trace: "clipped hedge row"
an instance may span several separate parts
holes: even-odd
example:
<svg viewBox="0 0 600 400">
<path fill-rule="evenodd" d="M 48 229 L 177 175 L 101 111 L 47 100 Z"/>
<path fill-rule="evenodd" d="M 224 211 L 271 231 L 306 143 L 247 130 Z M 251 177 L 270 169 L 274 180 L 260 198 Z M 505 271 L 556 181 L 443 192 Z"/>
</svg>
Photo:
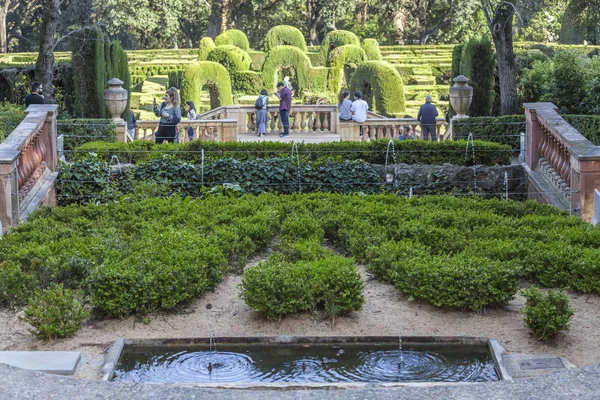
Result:
<svg viewBox="0 0 600 400">
<path fill-rule="evenodd" d="M 16 105 L 8 103 L 2 103 L 0 106 L 0 143 L 17 127 L 24 118 L 24 107 L 20 105 Z"/>
<path fill-rule="evenodd" d="M 206 85 L 209 88 L 211 108 L 216 108 L 221 106 L 233 104 L 231 80 L 226 68 L 216 62 L 204 61 L 186 67 L 182 73 L 180 90 L 182 99 L 191 100 L 196 104 L 200 104 L 202 87 Z"/>
<path fill-rule="evenodd" d="M 347 64 L 359 65 L 368 60 L 364 50 L 360 47 L 355 45 L 344 45 L 334 48 L 329 54 L 327 60 L 327 64 L 329 68 L 329 72 L 327 88 L 332 92 L 339 93 L 341 88 L 344 86 L 344 66 Z"/>
<path fill-rule="evenodd" d="M 309 87 L 309 72 L 312 66 L 310 60 L 304 52 L 298 48 L 293 46 L 282 45 L 274 48 L 269 51 L 263 65 L 262 74 L 264 85 L 268 88 L 275 89 L 278 79 L 278 71 L 281 66 L 292 67 L 295 69 L 297 81 L 294 86 L 297 93 L 301 93 L 301 91 Z"/>
<path fill-rule="evenodd" d="M 328 56 L 331 51 L 337 47 L 344 45 L 355 45 L 360 47 L 360 39 L 352 32 L 344 30 L 336 30 L 334 31 L 330 31 L 325 37 L 321 45 L 320 51 L 324 56 Z"/>
<path fill-rule="evenodd" d="M 207 59 L 208 54 L 216 47 L 214 42 L 212 38 L 208 37 L 204 37 L 200 40 L 199 44 L 198 55 L 198 61 L 206 61 Z"/>
<path fill-rule="evenodd" d="M 248 71 L 252 61 L 248 53 L 240 48 L 233 45 L 221 45 L 216 47 L 208 53 L 206 60 L 221 64 L 228 72 L 230 76 L 234 73 L 239 72 Z"/>
<path fill-rule="evenodd" d="M 305 52 L 307 51 L 306 42 L 302 33 L 298 28 L 287 25 L 279 25 L 270 29 L 265 37 L 263 46 L 265 53 L 280 45 L 287 45 L 296 47 Z"/>
<path fill-rule="evenodd" d="M 68 160 L 72 160 L 74 155 L 77 154 L 73 150 L 87 143 L 100 141 L 100 143 L 116 143 L 116 128 L 112 120 L 106 119 L 60 119 L 57 123 L 57 135 L 64 135 L 64 145 L 65 155 Z"/>
<path fill-rule="evenodd" d="M 224 32 L 216 37 L 214 41 L 216 46 L 227 45 L 234 45 L 247 52 L 250 50 L 249 42 L 247 37 L 245 33 L 239 30 L 235 29 L 229 29 Z"/>
<path fill-rule="evenodd" d="M 364 39 L 363 42 L 362 47 L 366 54 L 368 60 L 376 60 L 374 61 L 382 60 L 381 51 L 380 53 L 379 45 L 376 39 Z"/>
<path fill-rule="evenodd" d="M 202 150 L 204 150 L 206 161 L 224 158 L 232 158 L 241 161 L 263 158 L 273 158 L 291 156 L 293 144 L 278 142 L 213 142 L 193 141 L 188 143 L 157 145 L 149 141 L 138 141 L 131 143 L 87 143 L 76 150 L 75 160 L 86 158 L 88 153 L 96 153 L 100 159 L 108 160 L 115 154 L 122 163 L 135 163 L 158 157 L 164 154 L 172 154 L 183 160 L 200 164 Z M 384 164 L 389 141 L 384 139 L 365 142 L 296 143 L 300 157 L 309 161 L 317 161 L 327 159 L 360 160 L 374 164 Z M 472 155 L 465 160 L 466 141 L 448 141 L 440 142 L 418 141 L 401 141 L 395 140 L 394 144 L 397 163 L 416 164 L 439 164 L 472 165 Z M 475 140 L 476 165 L 507 165 L 511 163 L 512 149 L 506 145 Z"/>
<path fill-rule="evenodd" d="M 350 87 L 350 92 L 361 91 L 363 94 L 363 98 L 369 105 L 371 110 L 383 115 L 388 116 L 403 112 L 406 108 L 404 92 L 404 87 L 401 77 L 393 66 L 387 62 L 379 61 L 368 61 L 359 65 L 352 76 Z"/>
</svg>

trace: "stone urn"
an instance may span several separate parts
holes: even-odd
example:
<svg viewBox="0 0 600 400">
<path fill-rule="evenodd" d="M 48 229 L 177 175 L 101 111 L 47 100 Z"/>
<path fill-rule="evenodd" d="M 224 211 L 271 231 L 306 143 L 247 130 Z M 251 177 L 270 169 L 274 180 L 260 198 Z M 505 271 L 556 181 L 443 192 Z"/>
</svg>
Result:
<svg viewBox="0 0 600 400">
<path fill-rule="evenodd" d="M 469 81 L 469 79 L 463 75 L 460 75 L 453 79 L 455 83 L 449 90 L 450 103 L 457 114 L 454 118 L 466 118 L 469 116 L 466 115 L 471 103 L 473 94 L 473 88 L 467 84 Z"/>
<path fill-rule="evenodd" d="M 104 90 L 104 94 L 106 109 L 108 113 L 113 120 L 117 120 L 121 119 L 121 116 L 125 110 L 127 102 L 128 97 L 128 93 L 126 89 L 122 88 L 122 85 L 124 82 L 117 78 L 112 78 L 108 83 L 109 88 Z"/>
</svg>

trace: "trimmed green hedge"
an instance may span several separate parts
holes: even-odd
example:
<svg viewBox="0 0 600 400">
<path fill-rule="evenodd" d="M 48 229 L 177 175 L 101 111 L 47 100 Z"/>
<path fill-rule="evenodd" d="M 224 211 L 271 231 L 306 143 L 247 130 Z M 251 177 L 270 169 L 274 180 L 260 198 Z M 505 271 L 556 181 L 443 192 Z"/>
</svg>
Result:
<svg viewBox="0 0 600 400">
<path fill-rule="evenodd" d="M 600 146 L 600 116 L 596 115 L 563 115 L 562 117 L 585 137 L 592 142 L 595 146 Z"/>
<path fill-rule="evenodd" d="M 269 30 L 265 38 L 263 47 L 265 52 L 268 52 L 272 49 L 280 45 L 287 45 L 296 47 L 305 52 L 307 51 L 306 41 L 301 31 L 295 27 L 287 25 L 278 25 Z"/>
<path fill-rule="evenodd" d="M 324 56 L 328 56 L 331 50 L 339 46 L 352 44 L 360 47 L 360 39 L 352 32 L 344 30 L 338 30 L 334 31 L 330 31 L 325 37 L 321 45 L 320 51 Z"/>
<path fill-rule="evenodd" d="M 496 61 L 492 40 L 486 36 L 482 38 L 472 38 L 463 46 L 460 65 L 460 73 L 470 79 L 469 85 L 473 87 L 473 98 L 469 113 L 470 116 L 487 116 L 491 115 L 492 104 L 494 103 L 494 83 L 495 85 L 494 73 Z"/>
<path fill-rule="evenodd" d="M 406 107 L 404 93 L 404 87 L 401 77 L 395 68 L 389 63 L 382 61 L 368 61 L 358 66 L 352 77 L 350 85 L 351 92 L 358 91 L 362 91 L 364 100 L 369 104 L 370 110 L 375 111 L 383 115 L 390 116 L 405 111 Z"/>
<path fill-rule="evenodd" d="M 96 153 L 100 159 L 110 160 L 112 154 L 117 155 L 121 163 L 135 163 L 162 156 L 164 154 L 172 154 L 183 160 L 200 163 L 202 150 L 205 154 L 205 161 L 227 158 L 232 158 L 241 161 L 263 158 L 285 157 L 291 155 L 293 144 L 277 142 L 210 142 L 196 141 L 180 144 L 165 144 L 157 145 L 150 141 L 136 141 L 132 143 L 88 143 L 77 149 L 75 160 L 85 159 L 88 153 Z M 465 160 L 466 141 L 446 141 L 440 142 L 418 141 L 402 141 L 394 140 L 397 163 L 440 165 L 446 163 L 458 165 L 472 165 L 472 156 Z M 374 164 L 384 164 L 389 140 L 384 139 L 364 142 L 296 143 L 301 158 L 311 161 L 320 161 L 328 158 L 348 160 L 361 160 Z M 475 140 L 476 165 L 510 165 L 512 152 L 510 147 L 496 143 Z"/>
<path fill-rule="evenodd" d="M 230 76 L 238 72 L 248 71 L 252 61 L 248 53 L 238 47 L 231 45 L 221 45 L 216 47 L 208 53 L 206 60 L 221 64 L 228 72 Z"/>
<path fill-rule="evenodd" d="M 24 106 L 7 103 L 0 103 L 0 143 L 17 127 L 24 118 Z"/>
<path fill-rule="evenodd" d="M 229 29 L 224 32 L 216 37 L 214 41 L 216 46 L 227 45 L 233 45 L 238 47 L 247 52 L 250 50 L 249 42 L 247 37 L 244 32 L 236 29 Z"/>
<path fill-rule="evenodd" d="M 329 90 L 335 93 L 339 93 L 340 89 L 344 86 L 348 87 L 348 84 L 344 85 L 344 66 L 347 64 L 352 64 L 359 65 L 368 60 L 364 50 L 360 47 L 355 45 L 344 45 L 335 48 L 329 53 L 327 65 L 330 67 L 327 86 Z"/>
<path fill-rule="evenodd" d="M 330 71 L 329 67 L 311 67 L 309 70 L 309 82 L 308 84 L 310 89 L 317 92 L 322 90 L 323 92 L 327 91 L 327 82 Z M 334 100 L 333 104 L 334 103 L 338 100 Z"/>
<path fill-rule="evenodd" d="M 181 83 L 181 98 L 187 100 L 191 100 L 196 104 L 201 104 L 201 91 L 204 85 L 208 86 L 210 96 L 211 108 L 216 108 L 221 106 L 233 104 L 231 79 L 225 67 L 215 62 L 205 61 L 201 61 L 185 68 L 182 74 Z"/>
<path fill-rule="evenodd" d="M 380 53 L 379 45 L 376 39 L 364 39 L 363 42 L 362 47 L 366 54 L 368 60 L 382 60 L 381 51 Z"/>
<path fill-rule="evenodd" d="M 232 74 L 233 90 L 237 92 L 241 92 L 247 94 L 257 94 L 261 91 L 263 87 L 263 83 L 261 74 L 253 71 L 240 71 Z"/>
<path fill-rule="evenodd" d="M 525 115 L 508 115 L 510 116 L 492 117 L 473 117 L 461 119 L 455 119 L 453 122 L 452 133 L 454 140 L 465 139 L 468 137 L 469 133 L 473 134 L 474 139 L 482 140 L 500 143 L 510 146 L 517 153 L 520 147 L 520 133 L 526 131 Z"/>
<path fill-rule="evenodd" d="M 198 57 L 198 61 L 204 61 L 206 60 L 208 55 L 216 46 L 212 38 L 208 37 L 204 37 L 200 40 L 199 44 Z"/>
<path fill-rule="evenodd" d="M 312 66 L 310 60 L 303 51 L 296 47 L 292 46 L 283 45 L 276 47 L 269 51 L 263 65 L 262 74 L 264 86 L 270 89 L 276 89 L 276 85 L 278 81 L 278 72 L 281 67 L 291 67 L 295 69 L 297 81 L 295 84 L 295 89 L 298 94 L 303 90 L 308 88 L 309 78 L 308 73 Z"/>
<path fill-rule="evenodd" d="M 69 161 L 73 159 L 76 152 L 72 151 L 87 143 L 100 141 L 100 143 L 116 143 L 116 128 L 112 120 L 106 119 L 59 119 L 57 122 L 57 135 L 64 135 L 64 144 L 65 156 Z"/>
</svg>

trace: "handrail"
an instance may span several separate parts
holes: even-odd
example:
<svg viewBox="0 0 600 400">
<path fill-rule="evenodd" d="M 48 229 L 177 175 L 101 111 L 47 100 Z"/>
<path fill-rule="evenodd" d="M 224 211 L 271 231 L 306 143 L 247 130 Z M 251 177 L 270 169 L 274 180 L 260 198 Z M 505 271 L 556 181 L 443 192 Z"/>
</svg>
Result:
<svg viewBox="0 0 600 400">
<path fill-rule="evenodd" d="M 359 123 L 364 140 L 387 138 L 397 138 L 401 135 L 402 127 L 406 125 L 410 127 L 411 131 L 415 138 L 422 139 L 422 130 L 420 129 L 421 123 L 415 118 L 389 118 L 385 119 L 368 119 L 365 122 Z M 449 138 L 449 123 L 443 118 L 436 118 L 436 141 L 442 141 Z M 444 129 L 442 133 L 442 128 Z"/>
<path fill-rule="evenodd" d="M 189 142 L 188 129 L 190 126 L 193 131 L 193 138 L 202 141 L 224 141 L 237 140 L 237 134 L 236 130 L 237 124 L 237 120 L 231 119 L 223 119 L 219 120 L 183 120 L 178 125 L 179 143 Z M 159 124 L 159 120 L 145 120 L 143 121 L 137 121 L 134 140 L 155 140 L 155 134 Z"/>
</svg>

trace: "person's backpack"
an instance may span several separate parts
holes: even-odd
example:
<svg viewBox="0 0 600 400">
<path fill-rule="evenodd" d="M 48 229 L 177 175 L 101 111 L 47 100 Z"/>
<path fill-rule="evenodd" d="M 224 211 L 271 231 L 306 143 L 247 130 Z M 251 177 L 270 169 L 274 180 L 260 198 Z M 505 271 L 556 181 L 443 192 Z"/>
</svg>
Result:
<svg viewBox="0 0 600 400">
<path fill-rule="evenodd" d="M 255 108 L 258 110 L 262 109 L 264 106 L 262 99 L 262 96 L 259 96 L 255 102 Z"/>
</svg>

